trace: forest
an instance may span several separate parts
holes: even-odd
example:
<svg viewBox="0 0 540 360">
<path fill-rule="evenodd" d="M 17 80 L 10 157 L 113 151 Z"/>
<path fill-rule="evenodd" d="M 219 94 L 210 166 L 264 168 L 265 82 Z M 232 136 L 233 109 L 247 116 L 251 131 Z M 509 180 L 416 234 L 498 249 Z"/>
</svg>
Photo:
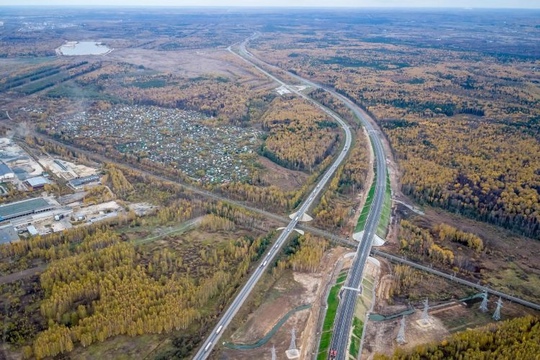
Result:
<svg viewBox="0 0 540 360">
<path fill-rule="evenodd" d="M 52 9 L 40 13 L 28 8 L 33 17 L 26 20 L 20 9 L 7 9 L 0 30 L 1 120 L 12 123 L 17 137 L 53 156 L 110 159 L 102 165 L 102 185 L 89 190 L 82 199 L 84 205 L 114 199 L 127 208 L 130 202 L 152 202 L 152 212 L 144 217 L 127 210 L 124 217 L 0 247 L 0 276 L 36 269 L 41 274 L 0 285 L 6 347 L 26 358 L 73 357 L 123 338 L 136 338 L 130 345 L 143 347 L 150 335 L 155 343 L 168 343 L 153 354 L 160 359 L 189 357 L 275 237 L 273 221 L 224 202 L 204 200 L 174 183 L 182 182 L 280 214 L 290 213 L 300 205 L 341 146 L 341 129 L 328 117 L 300 98 L 276 91 L 277 85 L 226 50 L 257 31 L 258 35 L 248 46 L 255 55 L 283 69 L 278 73 L 297 84 L 287 70 L 334 89 L 356 102 L 377 120 L 398 163 L 401 192 L 429 210 L 436 207 L 505 228 L 534 239 L 540 238 L 540 172 L 537 13 L 498 13 L 454 12 L 447 17 L 436 12 L 416 14 L 387 12 L 293 11 L 285 17 L 279 10 L 256 15 L 235 11 L 201 13 L 196 10 L 161 12 L 66 11 L 61 18 Z M 493 237 L 464 228 L 466 224 L 405 218 L 396 223 L 394 253 L 536 299 L 537 269 L 522 264 L 534 261 L 535 253 L 515 255 L 511 248 L 520 242 L 509 242 L 507 247 L 495 247 Z M 302 90 L 346 119 L 357 134 L 346 163 L 342 164 L 312 211 L 315 226 L 345 234 L 371 171 L 369 146 L 353 114 L 324 91 L 309 88 Z M 515 357 L 537 354 L 538 320 L 527 317 L 476 332 L 469 331 L 437 344 L 421 347 L 408 354 L 398 352 L 394 358 Z M 276 279 L 286 271 L 317 272 L 330 243 L 308 233 L 287 243 L 268 276 Z M 65 38 L 96 38 L 114 50 L 105 56 L 70 58 L 53 55 Z M 391 295 L 410 299 L 429 277 L 407 266 L 394 266 Z M 182 166 L 196 160 L 162 155 L 162 149 L 204 155 L 203 168 L 189 174 Z M 224 166 L 236 176 L 213 181 L 209 170 L 220 159 L 235 158 Z M 230 131 L 228 141 L 239 148 L 219 148 L 210 141 L 223 131 Z M 46 186 L 45 191 L 63 193 L 66 187 Z M 135 168 L 161 176 L 162 180 L 136 172 Z M 10 201 L 24 195 L 15 192 L 1 201 Z M 187 117 L 191 120 L 185 128 L 174 127 Z M 69 150 L 61 144 L 78 146 L 82 151 Z M 269 171 L 283 176 L 270 180 Z M 200 137 L 185 141 L 189 132 Z"/>
<path fill-rule="evenodd" d="M 392 356 L 376 355 L 374 359 L 381 360 L 386 359 L 403 360 L 408 359 L 412 360 L 419 359 L 433 360 L 452 359 L 460 360 L 465 359 L 485 359 L 489 358 L 504 359 L 535 359 L 540 352 L 540 319 L 530 316 L 518 318 L 491 325 L 480 329 L 464 331 L 453 335 L 438 344 L 421 345 L 408 352 L 403 350 L 397 350 Z"/>
<path fill-rule="evenodd" d="M 535 284 L 540 280 L 540 274 L 536 268 L 533 258 L 537 253 L 538 245 L 531 240 L 521 237 L 518 241 L 515 237 L 520 236 L 507 231 L 502 234 L 500 229 L 493 227 L 489 230 L 478 231 L 482 228 L 476 221 L 469 220 L 475 225 L 463 224 L 463 217 L 456 221 L 451 218 L 447 218 L 448 223 L 440 221 L 440 216 L 435 220 L 428 221 L 419 217 L 410 217 L 406 219 L 401 219 L 397 224 L 396 244 L 387 244 L 386 250 L 417 262 L 485 285 L 498 290 L 515 294 L 520 297 L 535 302 L 540 295 Z M 407 297 L 411 287 L 419 281 L 422 274 L 406 266 L 395 266 L 396 281 L 394 289 L 394 295 Z M 467 231 L 459 229 L 466 227 Z"/>
<path fill-rule="evenodd" d="M 336 123 L 330 120 L 312 105 L 303 100 L 291 96 L 278 98 L 270 104 L 270 109 L 263 115 L 262 126 L 268 133 L 261 149 L 262 154 L 277 163 L 288 168 L 312 172 L 314 166 L 320 164 L 325 158 L 329 156 L 339 140 L 339 134 Z"/>
<path fill-rule="evenodd" d="M 510 61 L 499 56 L 491 56 L 478 51 L 457 49 L 467 41 L 481 47 L 477 40 L 464 32 L 464 42 L 454 48 L 423 46 L 409 38 L 399 43 L 400 33 L 392 35 L 398 40 L 389 42 L 379 39 L 366 39 L 363 31 L 370 25 L 357 25 L 359 36 L 351 28 L 338 35 L 319 28 L 316 35 L 296 33 L 284 38 L 271 32 L 252 42 L 252 51 L 262 58 L 285 69 L 327 85 L 354 100 L 376 119 L 388 138 L 393 151 L 403 171 L 401 182 L 402 191 L 421 204 L 426 204 L 504 227 L 533 238 L 540 238 L 540 151 L 537 122 L 540 115 L 538 104 L 540 94 L 534 78 L 534 61 L 516 56 Z M 411 30 L 415 35 L 422 31 L 431 31 L 430 24 Z M 331 39 L 324 48 L 319 47 L 322 38 Z M 530 42 L 522 47 L 525 53 L 532 47 Z M 494 28 L 483 30 L 499 36 Z M 399 21 L 394 27 L 400 29 Z"/>
</svg>

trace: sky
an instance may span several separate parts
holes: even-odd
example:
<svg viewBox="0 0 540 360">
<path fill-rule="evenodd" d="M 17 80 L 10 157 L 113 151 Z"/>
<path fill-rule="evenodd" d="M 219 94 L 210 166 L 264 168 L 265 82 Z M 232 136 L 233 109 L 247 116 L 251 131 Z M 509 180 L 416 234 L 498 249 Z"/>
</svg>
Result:
<svg viewBox="0 0 540 360">
<path fill-rule="evenodd" d="M 121 7 L 130 6 L 247 6 L 252 7 L 256 6 L 295 7 L 427 7 L 432 8 L 436 7 L 449 8 L 517 8 L 540 9 L 540 0 L 0 0 L 0 6 L 9 6 L 14 5 L 29 6 L 44 5 L 59 6 L 117 6 Z"/>
</svg>

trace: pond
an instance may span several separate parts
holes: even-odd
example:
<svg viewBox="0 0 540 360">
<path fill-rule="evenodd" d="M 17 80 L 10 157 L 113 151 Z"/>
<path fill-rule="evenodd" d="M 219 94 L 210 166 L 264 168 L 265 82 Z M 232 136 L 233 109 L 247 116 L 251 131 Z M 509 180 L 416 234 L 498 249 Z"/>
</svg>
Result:
<svg viewBox="0 0 540 360">
<path fill-rule="evenodd" d="M 69 56 L 88 55 L 101 55 L 109 53 L 112 50 L 99 42 L 89 41 L 83 41 L 79 42 L 75 41 L 70 41 L 60 47 L 56 50 L 59 55 Z"/>
</svg>

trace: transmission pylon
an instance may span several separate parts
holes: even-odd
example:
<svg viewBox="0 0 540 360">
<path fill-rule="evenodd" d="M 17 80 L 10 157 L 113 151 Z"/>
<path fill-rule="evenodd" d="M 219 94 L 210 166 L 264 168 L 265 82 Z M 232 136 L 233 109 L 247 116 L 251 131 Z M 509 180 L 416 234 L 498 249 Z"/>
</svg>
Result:
<svg viewBox="0 0 540 360">
<path fill-rule="evenodd" d="M 502 300 L 500 296 L 497 302 L 497 306 L 492 318 L 496 321 L 498 321 L 501 319 L 501 315 L 500 313 L 502 306 Z"/>
<path fill-rule="evenodd" d="M 298 359 L 300 356 L 300 351 L 297 349 L 296 344 L 296 332 L 295 328 L 292 328 L 291 333 L 291 340 L 290 345 L 288 350 L 286 350 L 286 354 L 288 359 Z"/>
<path fill-rule="evenodd" d="M 484 313 L 488 311 L 488 295 L 487 290 L 484 290 L 482 297 L 482 301 L 479 309 Z"/>
<path fill-rule="evenodd" d="M 291 331 L 291 341 L 290 343 L 289 350 L 293 350 L 297 349 L 296 347 L 295 328 L 293 327 Z"/>
<path fill-rule="evenodd" d="M 405 316 L 403 316 L 401 320 L 400 328 L 397 335 L 396 340 L 400 345 L 404 344 L 406 342 L 405 337 Z"/>
<path fill-rule="evenodd" d="M 427 325 L 429 322 L 429 316 L 428 312 L 429 308 L 428 298 L 426 298 L 423 303 L 424 305 L 424 307 L 422 315 L 422 322 Z"/>
</svg>

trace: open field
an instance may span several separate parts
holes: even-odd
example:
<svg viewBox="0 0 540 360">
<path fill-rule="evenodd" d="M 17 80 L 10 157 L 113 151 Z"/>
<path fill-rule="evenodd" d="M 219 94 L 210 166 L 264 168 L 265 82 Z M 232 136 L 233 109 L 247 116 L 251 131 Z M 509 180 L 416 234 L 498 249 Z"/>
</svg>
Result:
<svg viewBox="0 0 540 360">
<path fill-rule="evenodd" d="M 537 289 L 540 277 L 540 270 L 532 259 L 536 254 L 540 254 L 540 246 L 539 242 L 497 227 L 460 216 L 447 213 L 437 209 L 426 207 L 424 216 L 402 211 L 398 212 L 399 217 L 411 220 L 418 228 L 429 232 L 433 238 L 434 244 L 454 252 L 454 260 L 450 265 L 435 261 L 428 256 L 405 250 L 401 246 L 399 242 L 403 239 L 403 231 L 398 225 L 398 243 L 387 243 L 383 248 L 388 251 L 398 254 L 403 254 L 418 261 L 451 271 L 456 271 L 465 276 L 499 290 L 522 297 L 531 301 L 537 301 L 540 297 L 540 293 Z M 440 224 L 447 224 L 479 237 L 483 242 L 483 251 L 476 251 L 461 243 L 440 239 L 440 233 L 434 228 Z"/>
<path fill-rule="evenodd" d="M 384 316 L 379 319 L 392 318 L 388 320 L 374 320 L 378 316 L 372 316 L 365 327 L 366 335 L 361 359 L 367 359 L 377 353 L 391 355 L 396 348 L 406 350 L 411 349 L 418 345 L 433 342 L 439 342 L 452 333 L 472 329 L 493 323 L 492 315 L 496 305 L 496 299 L 492 297 L 489 299 L 488 312 L 483 314 L 479 309 L 481 299 L 477 298 L 463 302 L 456 300 L 468 297 L 473 294 L 467 290 L 436 278 L 421 276 L 420 281 L 412 286 L 408 291 L 408 301 L 396 296 L 392 301 L 379 291 L 373 314 L 380 314 Z M 529 315 L 539 316 L 538 312 L 512 303 L 504 302 L 502 312 L 502 320 Z M 423 307 L 422 300 L 429 297 L 429 306 L 430 326 L 422 326 L 421 321 Z M 401 313 L 405 315 L 406 322 L 405 329 L 405 345 L 397 345 L 396 339 L 402 317 Z M 385 269 L 386 265 L 383 259 L 381 269 Z M 381 285 L 386 281 L 382 280 Z"/>
</svg>

